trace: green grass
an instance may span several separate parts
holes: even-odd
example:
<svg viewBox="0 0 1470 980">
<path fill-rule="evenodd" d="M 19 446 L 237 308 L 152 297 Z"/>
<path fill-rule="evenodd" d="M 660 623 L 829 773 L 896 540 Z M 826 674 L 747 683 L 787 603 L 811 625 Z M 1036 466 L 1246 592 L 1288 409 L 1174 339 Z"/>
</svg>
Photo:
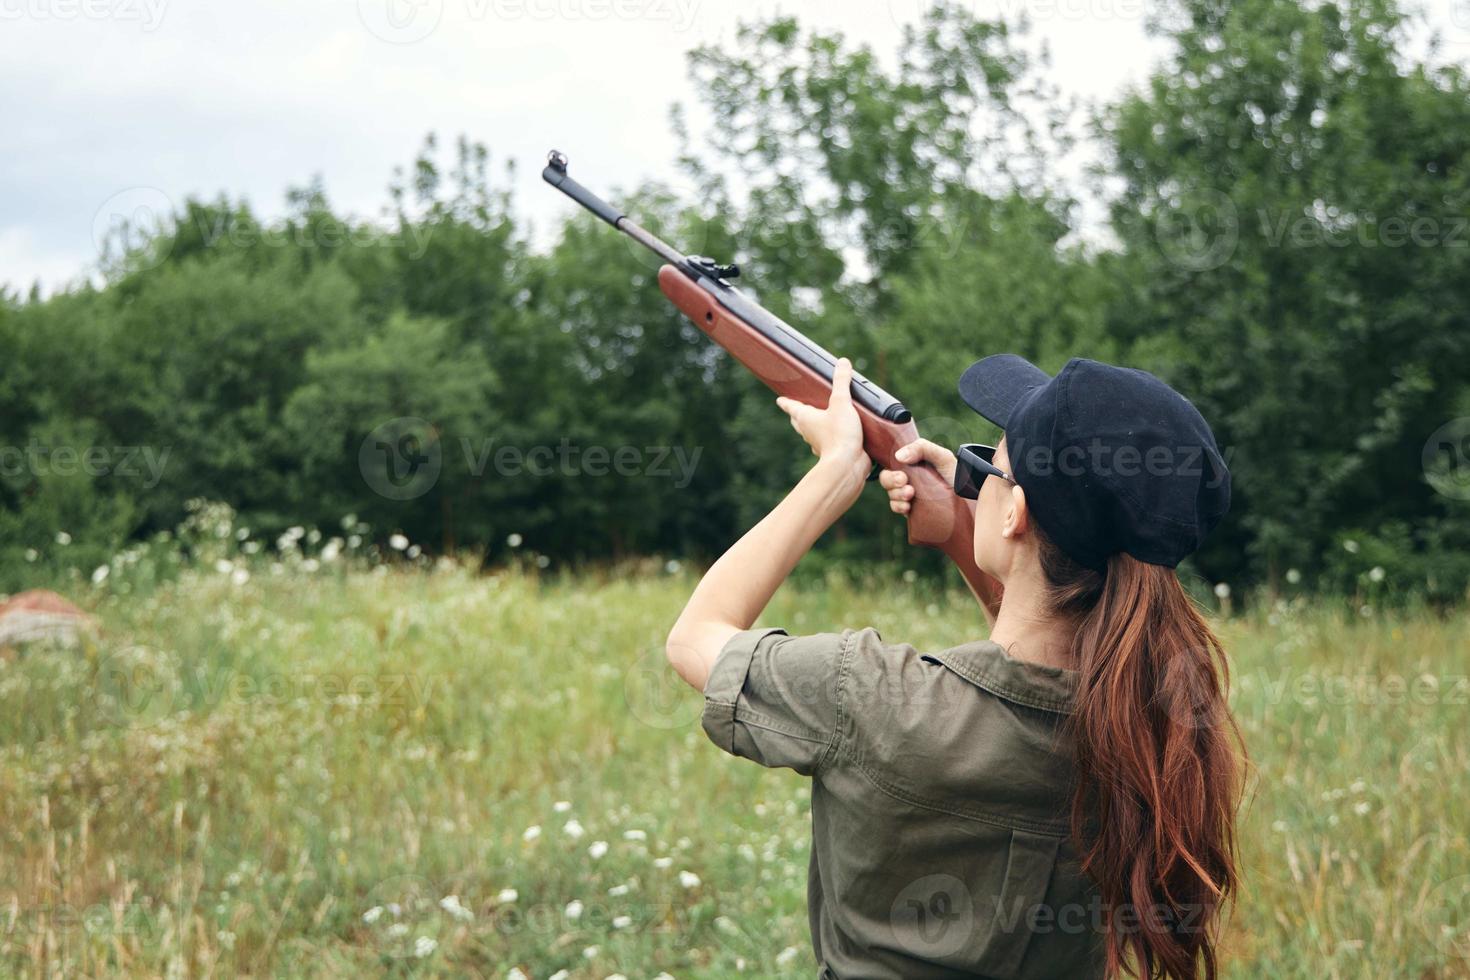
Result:
<svg viewBox="0 0 1470 980">
<path fill-rule="evenodd" d="M 805 907 L 809 793 L 804 779 L 725 757 L 698 730 L 699 700 L 662 665 L 661 640 L 693 581 L 653 570 L 553 580 L 518 571 L 478 577 L 460 569 L 343 569 L 341 561 L 316 572 L 259 568 L 245 584 L 209 571 L 129 594 L 120 574 L 89 595 L 101 632 L 77 650 L 32 648 L 0 658 L 0 976 L 487 976 L 651 976 L 812 975 Z M 1470 977 L 1470 689 L 1470 621 L 1420 614 L 1359 616 L 1287 607 L 1222 624 L 1235 665 L 1235 703 L 1253 759 L 1252 795 L 1242 831 L 1247 882 L 1227 932 L 1228 975 L 1236 977 Z M 782 591 L 764 621 L 804 632 L 866 623 L 925 648 L 974 638 L 978 615 L 963 597 L 900 581 L 858 588 L 837 582 Z"/>
</svg>

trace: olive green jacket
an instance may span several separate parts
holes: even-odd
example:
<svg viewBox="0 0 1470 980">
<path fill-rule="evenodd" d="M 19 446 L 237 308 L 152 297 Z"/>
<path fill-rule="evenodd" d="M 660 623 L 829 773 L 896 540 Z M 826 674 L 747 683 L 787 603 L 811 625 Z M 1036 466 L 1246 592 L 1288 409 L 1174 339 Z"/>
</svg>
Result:
<svg viewBox="0 0 1470 980">
<path fill-rule="evenodd" d="M 794 637 L 774 628 L 737 633 L 719 654 L 704 691 L 703 729 L 721 749 L 770 767 L 788 767 L 812 778 L 812 842 L 807 899 L 813 947 L 823 978 L 1088 978 L 1102 975 L 1098 897 L 1077 870 L 1067 831 L 1073 766 L 1063 727 L 1075 685 L 1075 673 L 1016 660 L 986 640 L 931 654 L 883 641 L 875 629 Z"/>
</svg>

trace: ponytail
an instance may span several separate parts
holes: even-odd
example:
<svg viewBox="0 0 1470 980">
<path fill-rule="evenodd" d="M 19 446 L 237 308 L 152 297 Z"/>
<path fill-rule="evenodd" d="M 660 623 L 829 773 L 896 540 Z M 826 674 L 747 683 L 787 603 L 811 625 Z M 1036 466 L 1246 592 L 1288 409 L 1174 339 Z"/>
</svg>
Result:
<svg viewBox="0 0 1470 980">
<path fill-rule="evenodd" d="M 1054 611 L 1078 624 L 1072 652 L 1080 678 L 1070 726 L 1078 774 L 1070 819 L 1083 870 L 1096 885 L 1109 920 L 1106 925 L 1107 975 L 1213 980 L 1217 973 L 1218 912 L 1238 886 L 1235 821 L 1241 790 L 1241 739 L 1224 697 L 1229 674 L 1223 650 L 1171 570 L 1118 553 L 1102 572 L 1075 564 L 1042 536 L 1041 559 Z"/>
</svg>

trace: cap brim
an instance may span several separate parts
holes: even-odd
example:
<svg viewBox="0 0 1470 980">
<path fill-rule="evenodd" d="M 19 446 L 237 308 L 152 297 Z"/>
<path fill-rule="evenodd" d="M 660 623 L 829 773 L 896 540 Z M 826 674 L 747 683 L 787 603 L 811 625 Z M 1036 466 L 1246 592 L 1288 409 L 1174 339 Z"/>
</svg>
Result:
<svg viewBox="0 0 1470 980">
<path fill-rule="evenodd" d="M 1020 401 L 1033 390 L 1051 381 L 1051 376 L 1020 356 L 1012 354 L 1000 354 L 987 357 L 971 365 L 959 380 L 958 391 L 965 403 L 980 415 L 1004 429 L 1008 427 L 1013 410 Z"/>
</svg>

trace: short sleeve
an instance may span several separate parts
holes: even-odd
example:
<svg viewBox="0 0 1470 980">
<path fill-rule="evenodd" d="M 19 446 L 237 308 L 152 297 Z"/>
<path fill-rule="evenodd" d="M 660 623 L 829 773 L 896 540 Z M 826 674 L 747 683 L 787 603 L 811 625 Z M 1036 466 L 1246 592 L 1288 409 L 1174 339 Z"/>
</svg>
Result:
<svg viewBox="0 0 1470 980">
<path fill-rule="evenodd" d="M 724 751 L 769 767 L 787 767 L 805 775 L 814 775 L 830 754 L 836 751 L 841 718 L 841 698 L 844 675 L 851 652 L 853 632 L 789 636 L 781 629 L 760 629 L 740 632 L 730 639 L 719 653 L 705 687 L 702 726 L 712 741 Z"/>
</svg>

